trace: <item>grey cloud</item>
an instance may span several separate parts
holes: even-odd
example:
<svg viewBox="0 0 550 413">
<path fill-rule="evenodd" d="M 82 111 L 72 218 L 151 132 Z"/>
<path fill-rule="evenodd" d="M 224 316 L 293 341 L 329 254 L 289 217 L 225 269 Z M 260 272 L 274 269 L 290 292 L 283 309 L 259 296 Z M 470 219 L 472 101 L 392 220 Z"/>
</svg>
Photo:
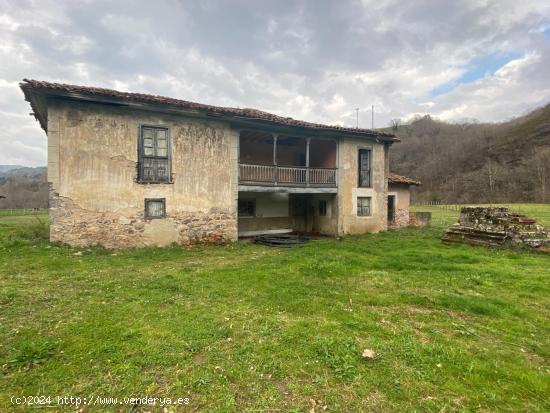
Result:
<svg viewBox="0 0 550 413">
<path fill-rule="evenodd" d="M 45 164 L 45 138 L 38 126 L 27 114 L 29 109 L 16 85 L 24 77 L 96 85 L 171 96 L 214 104 L 257 108 L 308 120 L 328 123 L 355 124 L 355 107 L 361 108 L 361 125 L 370 126 L 370 104 L 376 104 L 376 126 L 385 126 L 390 119 L 429 111 L 450 120 L 468 117 L 491 121 L 505 119 L 547 101 L 550 81 L 546 74 L 550 41 L 535 29 L 550 22 L 550 4 L 543 0 L 519 3 L 511 0 L 477 1 L 473 0 L 455 1 L 423 0 L 408 2 L 393 0 L 359 1 L 296 1 L 284 0 L 273 2 L 208 0 L 202 1 L 45 1 L 40 2 L 4 1 L 0 6 L 0 92 L 0 121 L 6 126 L 0 134 L 1 144 L 0 163 Z M 497 52 L 515 52 L 532 57 L 516 68 L 459 87 L 446 94 L 431 99 L 428 91 L 457 77 L 470 60 Z"/>
</svg>

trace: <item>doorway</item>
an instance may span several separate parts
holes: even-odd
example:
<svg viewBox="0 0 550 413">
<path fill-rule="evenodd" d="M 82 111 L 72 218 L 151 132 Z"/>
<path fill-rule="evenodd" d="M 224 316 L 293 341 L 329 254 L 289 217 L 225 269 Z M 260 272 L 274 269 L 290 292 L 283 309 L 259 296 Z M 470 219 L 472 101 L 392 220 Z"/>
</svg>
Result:
<svg viewBox="0 0 550 413">
<path fill-rule="evenodd" d="M 395 218 L 395 195 L 389 195 L 388 198 L 387 217 L 388 225 L 390 225 L 394 224 Z"/>
<path fill-rule="evenodd" d="M 290 209 L 291 215 L 293 222 L 293 227 L 294 231 L 300 233 L 304 233 L 311 232 L 312 221 L 311 202 L 311 194 L 290 194 Z"/>
</svg>

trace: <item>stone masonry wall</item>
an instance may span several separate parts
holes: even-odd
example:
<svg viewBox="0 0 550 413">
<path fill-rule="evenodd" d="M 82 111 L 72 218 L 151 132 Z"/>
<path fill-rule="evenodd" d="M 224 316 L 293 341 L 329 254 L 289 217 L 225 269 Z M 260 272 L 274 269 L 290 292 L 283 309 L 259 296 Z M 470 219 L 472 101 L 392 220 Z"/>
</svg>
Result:
<svg viewBox="0 0 550 413">
<path fill-rule="evenodd" d="M 237 240 L 238 157 L 238 133 L 227 124 L 217 121 L 204 121 L 182 116 L 79 103 L 52 102 L 48 110 L 48 180 L 50 184 L 50 240 L 76 246 L 101 245 L 108 248 L 131 248 L 151 245 L 190 244 L 208 242 L 218 243 Z M 141 124 L 165 126 L 170 130 L 172 183 L 146 184 L 137 182 L 138 142 L 139 130 Z M 145 199 L 165 198 L 166 217 L 157 219 L 144 219 Z"/>
<path fill-rule="evenodd" d="M 404 208 L 402 209 L 398 209 L 395 211 L 394 220 L 392 224 L 391 222 L 390 228 L 400 228 L 409 226 L 409 210 L 408 208 Z"/>
<path fill-rule="evenodd" d="M 397 183 L 390 183 L 388 186 L 388 195 L 392 195 L 394 198 L 394 222 L 390 224 L 390 228 L 401 228 L 406 227 L 410 225 L 409 213 L 410 203 L 410 188 L 408 185 Z"/>
<path fill-rule="evenodd" d="M 507 207 L 479 207 L 462 207 L 459 222 L 447 229 L 442 238 L 446 242 L 457 242 L 475 245 L 521 247 L 536 248 L 542 251 L 550 252 L 550 230 L 537 223 L 535 218 L 511 212 Z"/>
<path fill-rule="evenodd" d="M 101 245 L 107 248 L 133 248 L 154 245 L 160 246 L 175 243 L 183 245 L 189 245 L 203 243 L 222 243 L 233 239 L 232 232 L 235 225 L 236 216 L 229 211 L 216 208 L 212 208 L 206 212 L 184 213 L 177 213 L 162 219 L 145 219 L 143 210 L 135 209 L 127 209 L 123 211 L 111 211 L 101 212 L 86 210 L 79 207 L 69 198 L 62 197 L 50 190 L 50 241 L 70 244 L 74 246 L 84 246 Z"/>
</svg>

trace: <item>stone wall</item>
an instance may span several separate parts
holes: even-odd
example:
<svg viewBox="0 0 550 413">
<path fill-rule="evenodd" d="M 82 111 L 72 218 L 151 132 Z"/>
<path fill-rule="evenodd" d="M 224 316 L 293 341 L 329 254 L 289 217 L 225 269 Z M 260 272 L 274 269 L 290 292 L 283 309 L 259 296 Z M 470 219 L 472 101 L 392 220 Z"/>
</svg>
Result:
<svg viewBox="0 0 550 413">
<path fill-rule="evenodd" d="M 506 207 L 462 207 L 459 222 L 447 229 L 442 238 L 446 242 L 456 242 L 474 245 L 522 247 L 537 248 L 544 251 L 550 252 L 550 230 L 536 223 L 536 219 L 519 214 L 512 213 Z"/>
<path fill-rule="evenodd" d="M 179 116 L 95 105 L 59 102 L 50 104 L 48 113 L 49 157 L 48 180 L 51 186 L 50 197 L 50 240 L 78 246 L 99 244 L 109 248 L 127 248 L 151 245 L 187 244 L 201 242 L 221 242 L 237 239 L 238 155 L 238 133 L 226 124 L 215 121 L 207 122 Z M 162 184 L 144 184 L 137 182 L 137 144 L 140 124 L 161 125 L 169 128 L 171 137 L 172 171 L 173 182 Z M 159 219 L 144 219 L 145 198 L 164 198 L 166 203 L 166 217 Z"/>
<path fill-rule="evenodd" d="M 403 208 L 401 209 L 397 209 L 394 214 L 394 218 L 393 222 L 389 224 L 389 228 L 395 229 L 409 226 L 409 209 L 407 208 Z"/>
<path fill-rule="evenodd" d="M 430 212 L 410 212 L 409 215 L 409 224 L 410 226 L 419 227 L 431 226 L 432 217 L 432 213 Z"/>
<path fill-rule="evenodd" d="M 388 196 L 393 195 L 395 204 L 394 205 L 394 222 L 389 224 L 390 228 L 396 229 L 397 228 L 407 227 L 410 223 L 409 218 L 410 196 L 410 189 L 409 185 L 398 183 L 389 183 L 388 186 Z"/>
<path fill-rule="evenodd" d="M 178 213 L 172 214 L 163 219 L 144 219 L 143 210 L 130 208 L 120 211 L 107 211 L 101 212 L 82 209 L 76 205 L 71 199 L 59 196 L 55 191 L 50 191 L 50 241 L 59 242 L 81 247 L 86 246 L 101 245 L 107 248 L 131 248 L 149 246 L 163 246 L 173 244 L 189 245 L 201 243 L 222 243 L 233 240 L 226 235 L 231 233 L 237 216 L 229 211 L 211 207 L 209 211 L 197 213 Z"/>
</svg>

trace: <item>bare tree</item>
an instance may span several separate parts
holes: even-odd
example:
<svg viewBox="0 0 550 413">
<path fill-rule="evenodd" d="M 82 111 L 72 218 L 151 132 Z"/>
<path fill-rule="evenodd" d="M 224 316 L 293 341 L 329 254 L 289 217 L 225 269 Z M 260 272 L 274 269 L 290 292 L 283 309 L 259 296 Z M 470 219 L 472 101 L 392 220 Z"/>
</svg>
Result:
<svg viewBox="0 0 550 413">
<path fill-rule="evenodd" d="M 402 123 L 400 119 L 398 118 L 393 118 L 395 119 L 391 119 L 390 124 L 391 127 L 394 132 L 398 130 Z"/>
<path fill-rule="evenodd" d="M 409 175 L 421 181 L 423 185 L 415 189 L 415 200 L 430 200 L 434 193 L 447 202 L 473 203 L 484 202 L 550 202 L 550 143 L 547 138 L 550 128 L 550 104 L 527 115 L 508 122 L 500 123 L 481 123 L 473 119 L 463 123 L 447 123 L 425 116 L 417 115 L 409 122 L 398 125 L 401 142 L 393 146 L 390 153 L 392 170 L 405 175 Z M 390 122 L 389 130 L 394 129 L 394 123 Z"/>
<path fill-rule="evenodd" d="M 540 200 L 543 203 L 545 203 L 547 198 L 547 185 L 550 179 L 550 148 L 546 148 L 535 152 L 534 158 L 534 165 L 536 173 L 537 182 L 539 186 Z"/>
</svg>

